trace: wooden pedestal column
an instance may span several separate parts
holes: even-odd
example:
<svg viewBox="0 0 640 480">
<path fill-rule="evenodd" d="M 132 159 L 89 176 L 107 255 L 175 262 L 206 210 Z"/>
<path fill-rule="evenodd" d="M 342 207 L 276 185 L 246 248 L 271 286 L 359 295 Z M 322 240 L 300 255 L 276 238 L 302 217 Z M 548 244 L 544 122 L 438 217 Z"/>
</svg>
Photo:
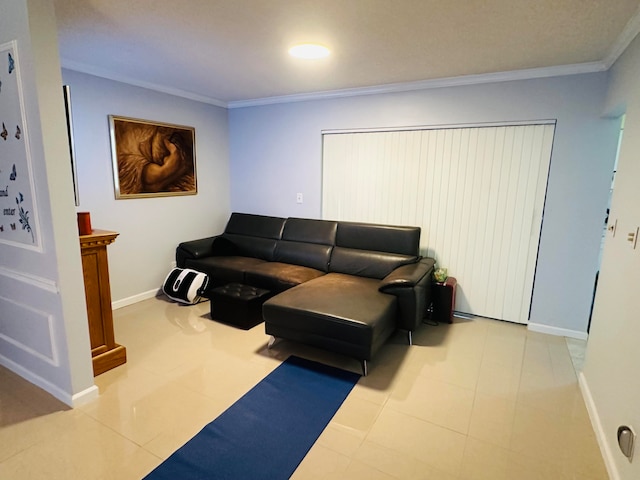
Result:
<svg viewBox="0 0 640 480">
<path fill-rule="evenodd" d="M 94 377 L 126 362 L 126 348 L 115 343 L 111 300 L 107 253 L 107 246 L 113 242 L 119 233 L 94 229 L 90 235 L 80 235 L 80 242 L 89 328 Z"/>
</svg>

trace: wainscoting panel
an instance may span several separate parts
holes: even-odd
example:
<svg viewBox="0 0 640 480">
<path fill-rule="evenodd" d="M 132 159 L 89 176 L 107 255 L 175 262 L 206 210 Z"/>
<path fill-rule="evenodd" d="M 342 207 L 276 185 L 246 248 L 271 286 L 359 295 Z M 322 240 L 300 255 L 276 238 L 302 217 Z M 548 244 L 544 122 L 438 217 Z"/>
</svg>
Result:
<svg viewBox="0 0 640 480">
<path fill-rule="evenodd" d="M 54 366 L 59 366 L 59 360 L 53 339 L 53 316 L 42 311 L 37 310 L 27 305 L 0 296 L 0 311 L 2 315 L 0 319 L 0 341 L 4 341 L 32 356 L 36 357 Z"/>
<path fill-rule="evenodd" d="M 457 311 L 521 323 L 528 321 L 555 124 L 482 126 L 407 130 L 328 133 L 323 134 L 323 219 L 346 220 L 422 226 L 421 249 L 423 254 L 436 258 L 438 265 L 446 268 L 458 280 Z"/>
</svg>

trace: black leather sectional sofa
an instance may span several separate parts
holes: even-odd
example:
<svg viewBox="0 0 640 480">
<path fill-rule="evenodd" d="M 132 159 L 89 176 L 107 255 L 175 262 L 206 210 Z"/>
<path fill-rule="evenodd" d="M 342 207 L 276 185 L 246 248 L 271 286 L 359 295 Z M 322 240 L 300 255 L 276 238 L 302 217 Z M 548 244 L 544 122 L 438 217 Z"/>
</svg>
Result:
<svg viewBox="0 0 640 480">
<path fill-rule="evenodd" d="M 266 332 L 274 338 L 283 338 L 326 349 L 358 359 L 367 375 L 367 362 L 397 328 L 407 331 L 410 343 L 412 333 L 421 323 L 430 302 L 434 259 L 419 256 L 420 228 L 400 226 L 295 218 L 282 218 L 233 212 L 223 233 L 217 236 L 181 243 L 176 250 L 177 265 L 184 268 L 192 268 L 209 274 L 211 289 L 230 283 L 237 283 L 269 290 L 268 300 L 261 306 Z"/>
</svg>

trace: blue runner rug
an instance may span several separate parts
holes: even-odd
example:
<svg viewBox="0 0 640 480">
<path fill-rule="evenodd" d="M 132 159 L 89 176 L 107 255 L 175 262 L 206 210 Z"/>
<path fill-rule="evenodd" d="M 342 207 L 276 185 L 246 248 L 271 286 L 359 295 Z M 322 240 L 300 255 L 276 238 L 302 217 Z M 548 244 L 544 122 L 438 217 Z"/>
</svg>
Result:
<svg viewBox="0 0 640 480">
<path fill-rule="evenodd" d="M 144 480 L 266 479 L 275 480 L 289 478 L 322 432 L 359 379 L 357 374 L 296 357 L 290 357 L 247 393 L 149 474 Z"/>
</svg>

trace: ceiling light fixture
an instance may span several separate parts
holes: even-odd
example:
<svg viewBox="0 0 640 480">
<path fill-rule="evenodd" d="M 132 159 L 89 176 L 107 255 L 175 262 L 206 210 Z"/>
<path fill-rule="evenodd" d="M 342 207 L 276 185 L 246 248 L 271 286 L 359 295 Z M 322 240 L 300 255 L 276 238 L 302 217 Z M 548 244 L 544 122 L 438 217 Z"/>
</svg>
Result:
<svg viewBox="0 0 640 480">
<path fill-rule="evenodd" d="M 289 54 L 297 58 L 310 59 L 317 59 L 326 57 L 331 53 L 327 47 L 317 44 L 300 44 L 294 46 L 289 49 Z"/>
</svg>

